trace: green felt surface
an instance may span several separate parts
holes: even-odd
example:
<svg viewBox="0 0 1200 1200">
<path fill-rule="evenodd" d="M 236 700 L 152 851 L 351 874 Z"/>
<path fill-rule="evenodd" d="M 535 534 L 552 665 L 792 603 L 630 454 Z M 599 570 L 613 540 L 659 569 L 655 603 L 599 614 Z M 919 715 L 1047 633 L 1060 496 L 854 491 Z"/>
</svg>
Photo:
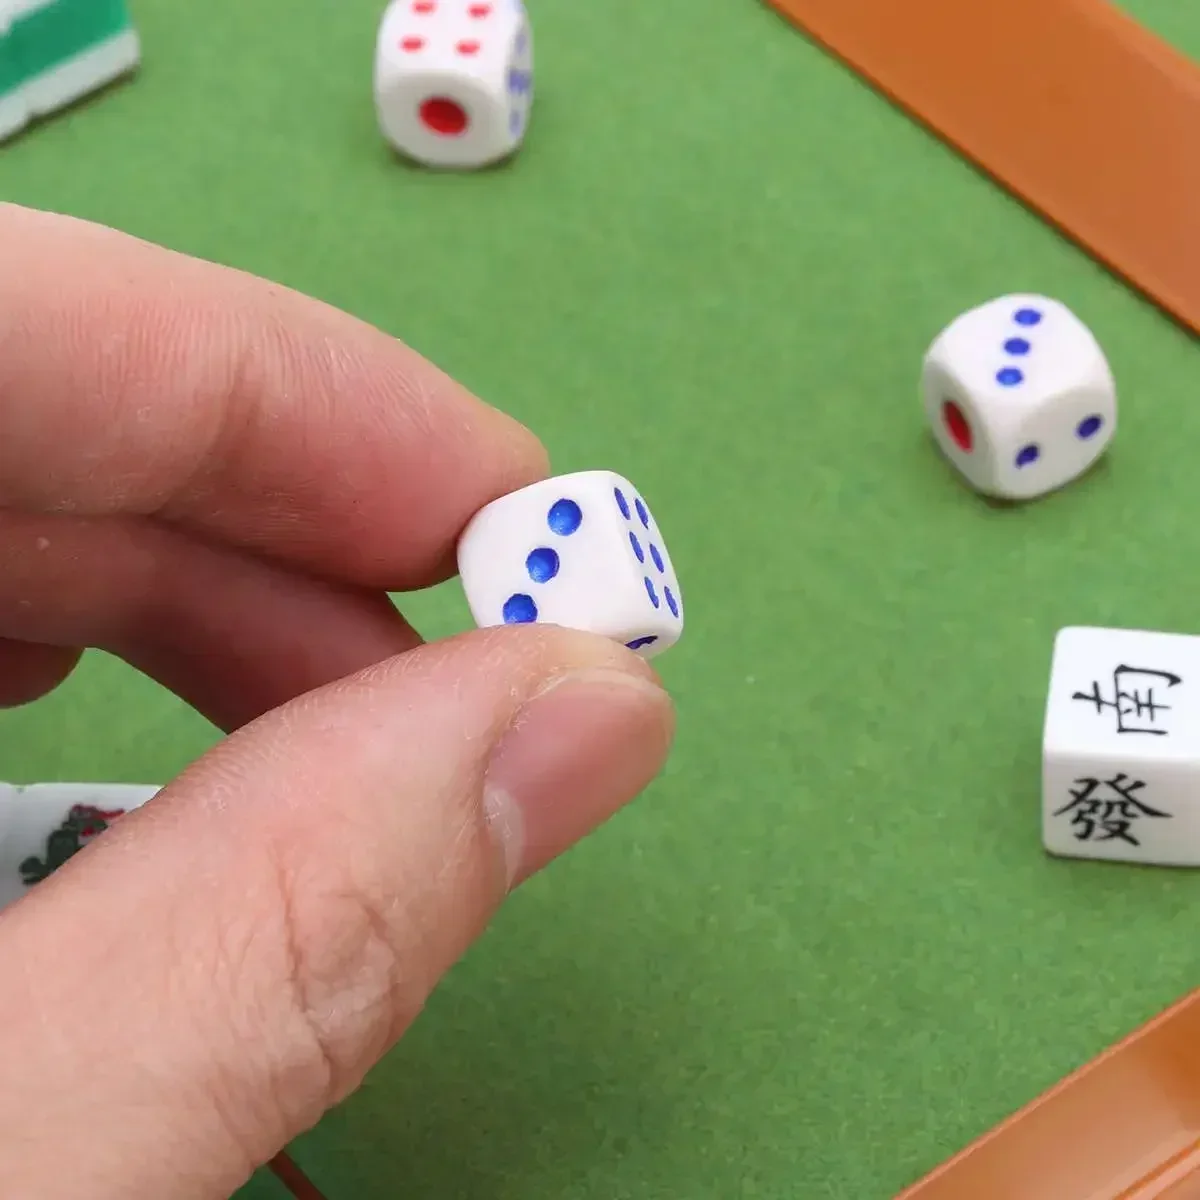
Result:
<svg viewBox="0 0 1200 1200">
<path fill-rule="evenodd" d="M 559 470 L 612 465 L 644 488 L 668 537 L 689 603 L 686 637 L 660 664 L 681 708 L 679 741 L 669 768 L 642 801 L 521 891 L 362 1090 L 293 1147 L 330 1200 L 603 1200 L 728 1197 L 882 1200 L 1199 981 L 1200 874 L 1051 861 L 1039 849 L 1039 736 L 1051 641 L 1060 625 L 1091 622 L 1200 632 L 1196 586 L 1200 355 L 1192 341 L 753 1 L 581 4 L 533 0 L 539 91 L 527 148 L 509 169 L 436 177 L 398 165 L 377 139 L 369 95 L 376 3 L 267 0 L 142 0 L 133 7 L 146 59 L 138 79 L 34 131 L 0 154 L 0 196 L 82 215 L 308 290 L 398 334 L 543 435 Z M 1043 289 L 1076 307 L 1106 345 L 1122 389 L 1122 429 L 1106 464 L 1080 484 L 1038 503 L 1005 511 L 980 502 L 953 478 L 923 434 L 914 388 L 920 353 L 953 313 L 996 293 Z M 0 755 L 8 778 L 165 779 L 215 738 L 205 724 L 119 664 L 94 656 L 57 696 L 0 720 Z M 1200 54 L 1200 10 L 1173 0 L 1140 0 L 1130 8 L 1188 51 Z M 467 611 L 453 583 L 411 601 L 415 621 L 432 637 L 465 626 Z M 267 1200 L 282 1193 L 263 1176 L 243 1194 Z"/>
</svg>

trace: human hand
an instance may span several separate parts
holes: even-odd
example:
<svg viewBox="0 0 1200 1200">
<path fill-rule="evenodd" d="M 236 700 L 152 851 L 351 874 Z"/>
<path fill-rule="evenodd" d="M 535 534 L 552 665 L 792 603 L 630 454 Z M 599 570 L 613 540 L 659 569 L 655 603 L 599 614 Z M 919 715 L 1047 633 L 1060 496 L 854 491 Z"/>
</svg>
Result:
<svg viewBox="0 0 1200 1200">
<path fill-rule="evenodd" d="M 482 630 L 426 646 L 385 595 L 449 577 L 456 534 L 484 503 L 545 475 L 545 453 L 529 431 L 475 399 L 394 339 L 287 290 L 66 218 L 0 206 L 0 705 L 19 705 L 43 695 L 70 672 L 84 646 L 104 647 L 162 683 L 232 734 L 0 916 L 0 1178 L 5 1196 L 102 1200 L 228 1197 L 260 1165 L 350 1091 L 415 1018 L 440 977 L 480 932 L 507 892 L 633 797 L 659 770 L 672 736 L 672 707 L 650 668 L 616 642 L 539 626 Z M 87 1154 L 60 1153 L 68 1129 L 87 1129 Z"/>
</svg>

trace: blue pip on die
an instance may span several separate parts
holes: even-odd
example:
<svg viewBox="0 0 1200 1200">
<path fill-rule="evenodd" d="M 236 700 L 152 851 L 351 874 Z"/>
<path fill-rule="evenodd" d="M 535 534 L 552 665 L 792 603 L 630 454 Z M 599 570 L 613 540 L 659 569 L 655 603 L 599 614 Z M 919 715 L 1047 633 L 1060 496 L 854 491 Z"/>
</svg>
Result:
<svg viewBox="0 0 1200 1200">
<path fill-rule="evenodd" d="M 1035 294 L 1014 294 L 993 299 L 958 316 L 937 336 L 925 355 L 921 383 L 924 412 L 939 448 L 968 484 L 981 493 L 1005 500 L 1029 499 L 1058 489 L 1086 472 L 1101 456 L 1116 434 L 1117 400 L 1114 380 L 1103 350 L 1084 322 L 1059 301 Z"/>
<path fill-rule="evenodd" d="M 629 480 L 612 471 L 596 470 L 569 474 L 535 483 L 492 502 L 476 514 L 458 539 L 458 569 L 473 619 L 479 627 L 539 622 L 596 633 L 619 641 L 648 659 L 675 644 L 683 630 L 683 603 L 678 580 L 665 543 L 646 502 Z"/>
</svg>

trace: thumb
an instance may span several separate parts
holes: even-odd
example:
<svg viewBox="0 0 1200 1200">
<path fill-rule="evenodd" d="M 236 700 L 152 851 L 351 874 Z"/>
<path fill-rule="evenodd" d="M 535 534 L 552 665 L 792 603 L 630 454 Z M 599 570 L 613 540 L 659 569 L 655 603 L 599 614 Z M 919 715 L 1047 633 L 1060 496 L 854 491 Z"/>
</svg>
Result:
<svg viewBox="0 0 1200 1200">
<path fill-rule="evenodd" d="M 258 1167 L 354 1088 L 417 1015 L 438 980 L 482 929 L 510 886 L 535 871 L 635 795 L 662 765 L 673 729 L 670 703 L 649 667 L 619 645 L 560 628 L 485 629 L 410 652 L 274 710 L 223 741 L 141 809 L 131 812 L 0 917 L 0 1061 L 12 1086 L 0 1090 L 0 1174 L 7 1194 L 57 1198 L 227 1197 Z M 62 1130 L 88 1128 L 88 1154 L 62 1156 Z"/>
</svg>

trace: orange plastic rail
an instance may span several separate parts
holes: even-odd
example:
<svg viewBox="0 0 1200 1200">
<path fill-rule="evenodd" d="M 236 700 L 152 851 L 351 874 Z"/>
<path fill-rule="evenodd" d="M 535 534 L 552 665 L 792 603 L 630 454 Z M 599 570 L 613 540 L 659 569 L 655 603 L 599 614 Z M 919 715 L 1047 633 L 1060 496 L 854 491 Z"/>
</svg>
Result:
<svg viewBox="0 0 1200 1200">
<path fill-rule="evenodd" d="M 769 4 L 1137 289 L 1195 332 L 1200 332 L 1200 67 L 1104 0 L 768 0 Z"/>
<path fill-rule="evenodd" d="M 901 1194 L 898 1200 L 1200 1200 L 1200 994 L 1198 990 L 1068 1077 Z"/>
<path fill-rule="evenodd" d="M 322 1194 L 308 1179 L 286 1152 L 281 1152 L 269 1164 L 271 1170 L 296 1200 L 325 1200 Z"/>
</svg>

